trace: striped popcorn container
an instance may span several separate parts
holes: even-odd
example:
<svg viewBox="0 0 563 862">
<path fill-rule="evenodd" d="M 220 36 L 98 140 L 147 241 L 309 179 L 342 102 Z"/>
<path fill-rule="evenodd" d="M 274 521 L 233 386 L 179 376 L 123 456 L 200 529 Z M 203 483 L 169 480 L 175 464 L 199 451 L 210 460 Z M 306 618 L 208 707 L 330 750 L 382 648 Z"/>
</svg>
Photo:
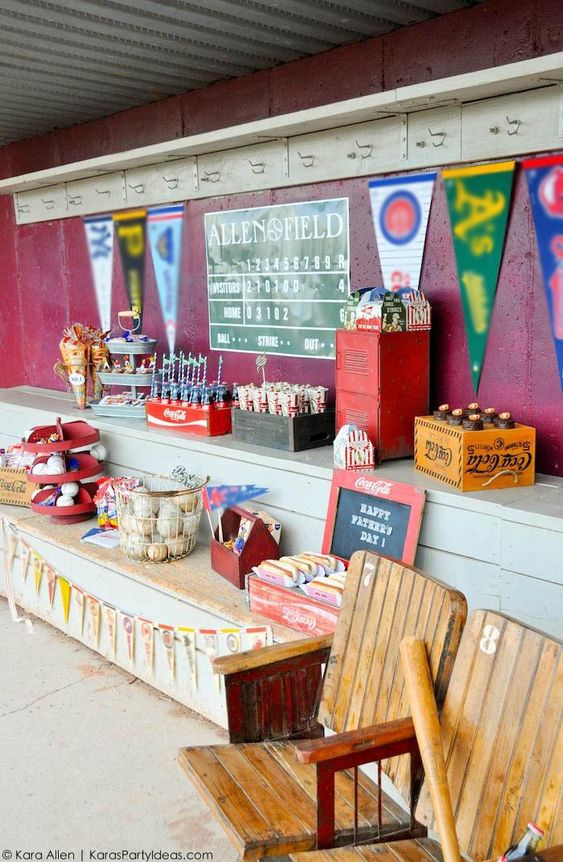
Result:
<svg viewBox="0 0 563 862">
<path fill-rule="evenodd" d="M 367 470 L 374 469 L 375 465 L 375 453 L 374 448 L 365 431 L 355 430 L 350 432 L 345 448 L 344 459 L 345 469 L 356 470 Z"/>
</svg>

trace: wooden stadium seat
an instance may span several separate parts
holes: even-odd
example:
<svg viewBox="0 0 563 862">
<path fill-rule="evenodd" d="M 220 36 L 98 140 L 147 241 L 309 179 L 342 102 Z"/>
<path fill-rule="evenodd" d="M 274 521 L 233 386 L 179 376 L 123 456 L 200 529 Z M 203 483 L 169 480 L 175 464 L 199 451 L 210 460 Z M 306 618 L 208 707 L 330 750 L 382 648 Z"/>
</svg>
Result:
<svg viewBox="0 0 563 862">
<path fill-rule="evenodd" d="M 382 764 L 411 808 L 410 813 L 382 792 L 379 783 L 359 772 L 356 789 L 353 770 L 342 770 L 336 778 L 334 798 L 336 842 L 350 841 L 356 835 L 372 839 L 425 833 L 425 828 L 413 820 L 414 804 L 420 787 L 421 771 L 400 661 L 399 644 L 404 635 L 415 635 L 427 644 L 438 703 L 443 701 L 466 617 L 466 601 L 460 593 L 407 566 L 376 555 L 360 552 L 353 556 L 347 577 L 342 609 L 329 656 L 327 640 L 311 639 L 311 652 L 323 650 L 326 669 L 318 717 L 299 713 L 294 689 L 287 701 L 292 718 L 276 720 L 279 728 L 300 733 L 303 726 L 313 738 L 328 727 L 337 734 L 325 739 L 334 746 L 350 732 L 382 722 L 384 730 L 379 730 L 379 744 L 391 745 L 397 757 Z M 239 744 L 183 748 L 178 760 L 206 801 L 245 860 L 313 848 L 327 808 L 319 803 L 316 790 L 318 770 L 314 764 L 304 764 L 296 757 L 295 742 L 285 741 L 244 742 Z M 240 683 L 235 701 L 255 711 L 268 711 L 267 719 L 244 720 L 254 736 L 259 725 L 272 729 L 272 703 L 258 704 L 256 687 L 264 684 L 254 679 L 250 695 L 245 694 L 244 685 L 259 667 L 267 676 L 269 690 L 276 689 L 275 710 L 284 708 L 284 694 L 291 686 L 289 667 L 293 652 L 297 665 L 307 657 L 305 640 L 214 661 L 215 668 L 226 674 L 227 692 Z M 375 761 L 371 737 L 369 754 L 363 762 Z M 236 732 L 240 732 L 236 710 L 232 709 Z M 279 673 L 285 676 L 282 690 L 277 683 Z M 357 817 L 354 800 L 357 793 Z"/>
</svg>

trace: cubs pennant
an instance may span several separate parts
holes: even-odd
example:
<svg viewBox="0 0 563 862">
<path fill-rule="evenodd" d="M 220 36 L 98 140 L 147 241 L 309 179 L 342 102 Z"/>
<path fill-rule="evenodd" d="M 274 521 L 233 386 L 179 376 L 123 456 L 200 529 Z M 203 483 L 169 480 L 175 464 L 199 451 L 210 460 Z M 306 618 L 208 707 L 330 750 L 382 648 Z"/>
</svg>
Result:
<svg viewBox="0 0 563 862">
<path fill-rule="evenodd" d="M 369 186 L 372 214 L 384 285 L 388 291 L 396 291 L 402 288 L 418 290 L 428 221 L 436 172 L 410 176 L 369 180 Z"/>
<path fill-rule="evenodd" d="M 83 222 L 90 260 L 91 269 L 101 327 L 103 331 L 111 330 L 112 275 L 113 269 L 114 233 L 113 218 L 109 215 L 83 218 Z"/>
<path fill-rule="evenodd" d="M 563 389 L 563 153 L 555 156 L 527 160 L 522 163 L 526 174 L 532 206 L 539 255 L 542 269 L 545 291 L 558 365 L 560 387 Z"/>
<path fill-rule="evenodd" d="M 152 208 L 148 210 L 147 224 L 149 241 L 155 274 L 155 278 L 170 352 L 174 353 L 176 334 L 183 226 L 184 204 Z"/>
</svg>

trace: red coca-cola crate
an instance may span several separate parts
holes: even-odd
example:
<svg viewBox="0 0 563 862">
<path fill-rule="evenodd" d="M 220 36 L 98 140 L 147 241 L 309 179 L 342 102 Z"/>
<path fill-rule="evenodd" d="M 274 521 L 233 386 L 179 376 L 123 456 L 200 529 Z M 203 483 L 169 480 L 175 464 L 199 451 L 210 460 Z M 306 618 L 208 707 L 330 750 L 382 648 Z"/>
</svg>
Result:
<svg viewBox="0 0 563 862">
<path fill-rule="evenodd" d="M 287 627 L 312 636 L 317 635 L 330 634 L 335 631 L 340 609 L 310 598 L 297 588 L 287 588 L 265 582 L 253 574 L 248 579 L 248 588 L 251 611 L 269 618 Z"/>
<path fill-rule="evenodd" d="M 230 404 L 193 405 L 186 405 L 181 402 L 164 402 L 159 399 L 153 399 L 145 403 L 147 423 L 152 426 L 185 432 L 202 436 L 217 436 L 231 433 L 232 428 Z"/>
<path fill-rule="evenodd" d="M 336 428 L 351 423 L 366 431 L 376 449 L 378 461 L 412 456 L 414 449 L 414 420 L 417 415 L 426 415 L 429 403 L 429 365 L 430 331 L 386 333 L 338 330 L 336 334 Z"/>
</svg>

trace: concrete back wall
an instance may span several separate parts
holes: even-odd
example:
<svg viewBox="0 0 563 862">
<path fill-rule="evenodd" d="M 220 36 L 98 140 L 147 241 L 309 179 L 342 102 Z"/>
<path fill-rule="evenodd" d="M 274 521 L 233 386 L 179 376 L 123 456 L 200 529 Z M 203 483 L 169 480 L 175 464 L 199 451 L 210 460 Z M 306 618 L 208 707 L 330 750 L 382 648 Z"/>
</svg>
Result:
<svg viewBox="0 0 563 862">
<path fill-rule="evenodd" d="M 484 4 L 386 35 L 242 78 L 226 82 L 0 149 L 0 176 L 8 176 L 382 90 L 546 54 L 563 49 L 559 0 L 493 0 Z M 0 386 L 27 384 L 52 388 L 59 385 L 52 371 L 63 326 L 72 321 L 97 322 L 97 314 L 81 220 L 71 219 L 15 228 L 11 198 L 0 198 L 0 291 L 2 296 Z M 481 403 L 511 410 L 517 417 L 538 427 L 538 469 L 548 473 L 563 474 L 561 431 L 563 408 L 524 176 L 518 171 L 493 320 L 479 394 Z M 353 288 L 381 284 L 365 179 L 335 182 L 193 202 L 187 207 L 179 322 L 181 347 L 197 351 L 207 349 L 207 322 L 203 214 L 212 210 L 345 195 L 351 199 L 351 273 Z M 433 303 L 432 368 L 433 400 L 461 404 L 473 399 L 459 291 L 443 186 L 439 179 L 434 195 L 421 285 Z M 334 363 L 326 360 L 300 360 L 270 357 L 269 375 L 334 385 Z M 149 262 L 145 295 L 145 331 L 164 337 L 153 274 Z M 254 356 L 225 353 L 225 377 L 239 380 L 255 378 Z M 126 297 L 116 249 L 114 281 L 114 311 L 126 307 Z"/>
</svg>

